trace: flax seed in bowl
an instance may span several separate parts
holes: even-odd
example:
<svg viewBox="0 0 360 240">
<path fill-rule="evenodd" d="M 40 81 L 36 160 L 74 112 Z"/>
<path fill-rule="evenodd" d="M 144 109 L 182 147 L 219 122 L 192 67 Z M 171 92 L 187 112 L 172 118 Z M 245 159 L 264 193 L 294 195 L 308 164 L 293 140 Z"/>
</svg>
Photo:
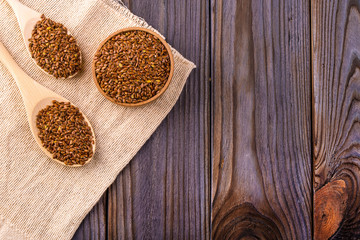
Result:
<svg viewBox="0 0 360 240">
<path fill-rule="evenodd" d="M 108 99 L 118 104 L 125 106 L 139 106 L 150 102 L 158 98 L 167 88 L 173 75 L 174 67 L 173 55 L 169 46 L 164 39 L 154 32 L 143 28 L 128 28 L 119 31 L 111 35 L 102 42 L 95 55 L 92 68 L 95 83 L 100 92 Z"/>
</svg>

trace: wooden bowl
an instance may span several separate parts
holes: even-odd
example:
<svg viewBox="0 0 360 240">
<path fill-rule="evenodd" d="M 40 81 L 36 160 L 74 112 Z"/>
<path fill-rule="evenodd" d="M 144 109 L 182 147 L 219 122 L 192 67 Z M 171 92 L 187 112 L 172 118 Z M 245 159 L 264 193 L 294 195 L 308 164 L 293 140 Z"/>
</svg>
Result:
<svg viewBox="0 0 360 240">
<path fill-rule="evenodd" d="M 139 27 L 134 27 L 130 28 L 126 28 L 118 31 L 114 33 L 109 36 L 101 43 L 96 52 L 95 57 L 105 43 L 111 38 L 121 33 L 131 31 L 143 31 L 149 33 L 153 35 L 158 39 L 160 40 L 167 50 L 169 54 L 170 58 L 170 72 L 169 77 L 163 88 L 159 91 L 156 95 L 149 99 L 141 102 L 135 103 L 123 103 L 117 102 L 112 98 L 107 95 L 106 94 L 102 89 L 99 84 L 96 78 L 95 65 L 95 58 L 93 59 L 92 68 L 92 72 L 93 78 L 97 88 L 100 92 L 103 95 L 109 100 L 117 104 L 130 107 L 141 106 L 145 104 L 149 103 L 155 100 L 159 97 L 165 92 L 169 85 L 172 79 L 174 71 L 174 61 L 172 52 L 170 47 L 166 41 L 158 34 L 148 29 Z"/>
</svg>

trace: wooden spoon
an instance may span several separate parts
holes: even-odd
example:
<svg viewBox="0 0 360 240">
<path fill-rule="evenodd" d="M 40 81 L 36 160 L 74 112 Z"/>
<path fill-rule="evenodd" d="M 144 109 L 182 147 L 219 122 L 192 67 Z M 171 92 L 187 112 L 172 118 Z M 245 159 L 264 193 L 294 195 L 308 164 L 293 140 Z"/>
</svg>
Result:
<svg viewBox="0 0 360 240">
<path fill-rule="evenodd" d="M 30 43 L 29 40 L 32 36 L 32 32 L 37 22 L 41 20 L 41 18 L 42 14 L 22 4 L 17 0 L 6 0 L 8 3 L 12 8 L 17 18 L 23 37 L 26 47 L 31 57 L 31 52 L 29 46 Z M 33 60 L 40 69 L 46 74 L 50 76 L 52 76 L 41 68 L 33 58 L 32 57 Z M 76 73 L 66 78 L 71 78 L 75 76 L 79 71 L 76 72 Z M 82 62 L 82 56 L 80 51 L 80 62 Z M 67 34 L 69 35 L 73 35 L 68 31 Z"/>
<path fill-rule="evenodd" d="M 0 43 L 0 62 L 2 62 L 12 75 L 16 81 L 18 87 L 21 93 L 24 103 L 26 110 L 31 131 L 37 143 L 45 154 L 49 157 L 55 161 L 64 165 L 64 163 L 58 160 L 54 159 L 51 153 L 46 149 L 42 145 L 41 141 L 38 136 L 39 131 L 36 126 L 36 117 L 40 110 L 44 108 L 49 105 L 52 105 L 52 101 L 54 100 L 62 102 L 70 102 L 70 101 L 48 89 L 38 83 L 26 74 L 17 64 L 10 54 L 6 49 L 2 43 Z M 94 138 L 93 153 L 95 153 L 95 144 L 96 146 L 95 135 L 93 129 L 89 121 L 83 113 L 85 120 L 90 127 Z M 72 165 L 67 165 L 65 166 L 77 167 L 84 166 L 79 164 Z M 85 164 L 91 161 L 92 157 L 85 162 Z"/>
</svg>

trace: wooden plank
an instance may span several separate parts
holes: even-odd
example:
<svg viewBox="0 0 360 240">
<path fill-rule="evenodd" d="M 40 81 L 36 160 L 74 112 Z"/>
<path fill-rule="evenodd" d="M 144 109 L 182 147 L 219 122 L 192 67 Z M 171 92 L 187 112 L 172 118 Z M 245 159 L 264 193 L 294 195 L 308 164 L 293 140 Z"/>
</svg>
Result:
<svg viewBox="0 0 360 240">
<path fill-rule="evenodd" d="M 169 43 L 197 65 L 197 69 L 193 71 L 177 104 L 155 133 L 121 174 L 110 188 L 108 195 L 108 219 L 107 234 L 109 239 L 208 239 L 210 231 L 210 206 L 209 171 L 210 163 L 208 150 L 209 146 L 209 99 L 209 46 L 208 1 L 204 0 L 193 1 L 189 0 L 154 0 L 150 1 L 136 0 L 123 1 L 133 13 L 143 18 L 164 35 Z"/>
<path fill-rule="evenodd" d="M 107 197 L 108 196 L 104 195 L 90 212 L 79 227 L 75 234 L 74 235 L 73 239 L 76 240 L 102 240 L 106 238 L 106 223 L 107 201 Z"/>
<path fill-rule="evenodd" d="M 297 0 L 250 1 L 246 0 L 212 0 L 212 37 L 214 126 L 214 135 L 212 193 L 212 239 L 311 239 L 312 186 L 311 153 L 311 94 L 310 31 L 309 2 Z"/>
<path fill-rule="evenodd" d="M 314 233 L 315 239 L 360 239 L 360 157 L 359 153 L 360 147 L 359 128 L 360 104 L 360 1 L 332 1 L 311 0 L 312 18 L 313 83 L 314 115 L 313 131 L 314 139 L 314 166 L 315 172 L 314 187 L 316 191 L 314 197 Z"/>
</svg>

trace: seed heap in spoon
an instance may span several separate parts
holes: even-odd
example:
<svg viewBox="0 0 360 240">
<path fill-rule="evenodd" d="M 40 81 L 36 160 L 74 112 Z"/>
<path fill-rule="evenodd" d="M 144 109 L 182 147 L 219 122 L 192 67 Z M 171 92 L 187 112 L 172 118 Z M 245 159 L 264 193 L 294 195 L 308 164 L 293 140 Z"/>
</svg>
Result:
<svg viewBox="0 0 360 240">
<path fill-rule="evenodd" d="M 93 150 L 94 138 L 90 127 L 86 121 L 83 115 L 78 108 L 69 103 L 53 101 L 52 104 L 39 111 L 37 118 L 36 125 L 39 131 L 38 135 L 44 147 L 52 154 L 54 159 L 61 161 L 67 165 L 72 165 L 77 164 L 84 165 L 93 155 Z"/>
<path fill-rule="evenodd" d="M 67 78 L 72 76 L 79 72 L 81 67 L 81 54 L 79 46 L 73 36 L 69 35 L 67 29 L 62 24 L 55 22 L 48 18 L 42 15 L 41 20 L 37 22 L 32 32 L 32 36 L 29 40 L 29 47 L 32 57 L 43 70 L 49 74 L 57 78 Z"/>
</svg>

